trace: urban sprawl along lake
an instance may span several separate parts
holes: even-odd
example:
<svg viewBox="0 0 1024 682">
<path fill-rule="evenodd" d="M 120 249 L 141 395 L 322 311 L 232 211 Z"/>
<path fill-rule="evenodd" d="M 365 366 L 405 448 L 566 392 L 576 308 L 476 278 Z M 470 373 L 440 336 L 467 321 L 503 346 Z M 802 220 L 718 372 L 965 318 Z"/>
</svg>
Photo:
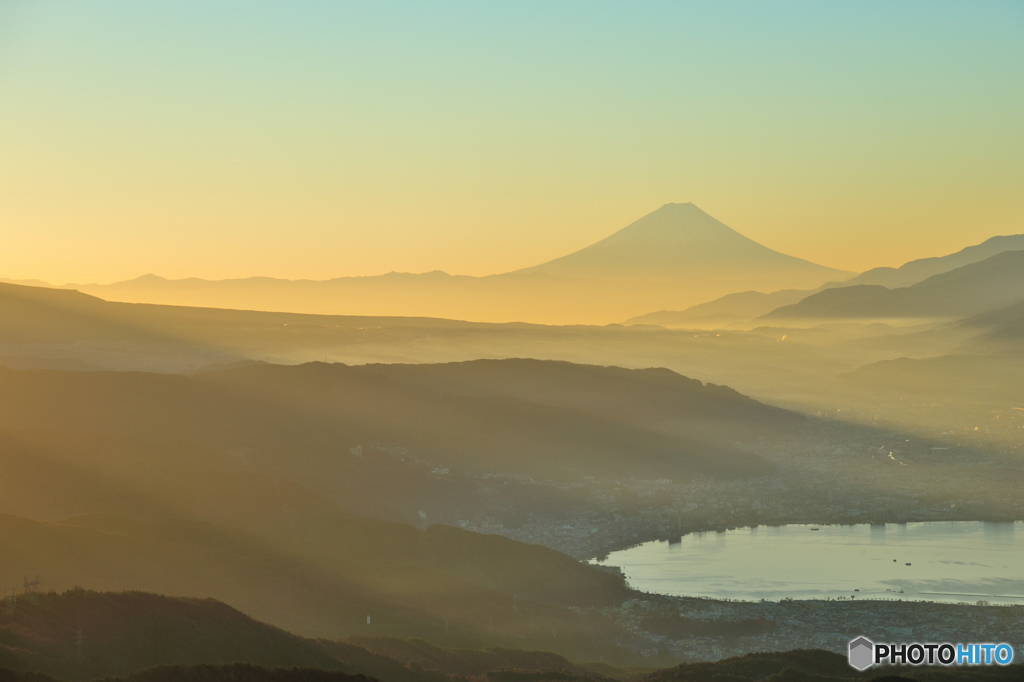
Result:
<svg viewBox="0 0 1024 682">
<path fill-rule="evenodd" d="M 486 516 L 460 521 L 459 525 L 549 546 L 626 576 L 632 586 L 648 594 L 603 611 L 635 635 L 647 656 L 666 652 L 690 660 L 715 660 L 743 653 L 817 647 L 845 654 L 848 641 L 862 634 L 883 641 L 986 641 L 994 631 L 1018 648 L 1024 646 L 1024 532 L 1021 463 L 1007 453 L 960 438 L 913 439 L 865 431 L 856 425 L 819 422 L 818 429 L 799 439 L 764 444 L 757 452 L 780 467 L 776 475 L 745 480 L 585 480 L 569 485 L 495 477 L 487 479 L 502 488 L 555 488 L 574 493 L 578 504 L 561 509 L 537 510 L 525 518 L 500 515 L 495 507 Z M 689 581 L 675 581 L 655 573 L 671 569 L 685 563 Z M 644 556 L 651 560 L 654 580 L 648 581 L 639 569 Z M 738 569 L 755 582 L 741 589 Z M 774 567 L 763 553 L 766 546 L 775 557 Z"/>
</svg>

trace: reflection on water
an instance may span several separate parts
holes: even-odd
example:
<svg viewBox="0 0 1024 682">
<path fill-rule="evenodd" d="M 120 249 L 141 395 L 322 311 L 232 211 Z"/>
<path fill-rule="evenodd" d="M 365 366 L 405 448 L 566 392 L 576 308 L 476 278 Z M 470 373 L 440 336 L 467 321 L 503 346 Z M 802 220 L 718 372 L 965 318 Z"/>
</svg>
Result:
<svg viewBox="0 0 1024 682">
<path fill-rule="evenodd" d="M 633 588 L 654 593 L 748 600 L 770 599 L 879 598 L 960 602 L 1024 603 L 1024 523 L 933 522 L 883 525 L 761 527 L 692 534 L 674 542 L 656 541 L 613 553 L 599 564 L 621 566 Z"/>
</svg>

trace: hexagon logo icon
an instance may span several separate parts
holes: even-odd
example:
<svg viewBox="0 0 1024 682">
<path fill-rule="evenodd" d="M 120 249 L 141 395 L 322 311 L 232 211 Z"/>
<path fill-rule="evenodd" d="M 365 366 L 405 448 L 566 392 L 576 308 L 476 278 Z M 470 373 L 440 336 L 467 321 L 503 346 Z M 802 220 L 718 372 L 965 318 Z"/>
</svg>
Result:
<svg viewBox="0 0 1024 682">
<path fill-rule="evenodd" d="M 852 640 L 849 644 L 849 652 L 848 659 L 850 666 L 862 672 L 873 665 L 874 643 L 862 636 Z"/>
</svg>

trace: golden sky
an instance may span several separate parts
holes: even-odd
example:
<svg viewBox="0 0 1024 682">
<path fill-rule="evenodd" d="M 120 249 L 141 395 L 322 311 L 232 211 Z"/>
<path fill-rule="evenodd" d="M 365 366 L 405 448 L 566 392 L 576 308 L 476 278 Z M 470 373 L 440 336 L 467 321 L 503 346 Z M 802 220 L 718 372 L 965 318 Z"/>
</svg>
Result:
<svg viewBox="0 0 1024 682">
<path fill-rule="evenodd" d="M 311 279 L 437 269 L 478 276 L 532 265 L 586 246 L 667 202 L 691 202 L 766 246 L 833 267 L 856 270 L 954 251 L 995 234 L 1024 233 L 1024 6 L 1020 3 L 660 3 L 141 3 L 2 3 L 0 14 L 0 277 L 104 283 L 152 272 L 169 277 L 229 278 L 256 275 Z"/>
</svg>

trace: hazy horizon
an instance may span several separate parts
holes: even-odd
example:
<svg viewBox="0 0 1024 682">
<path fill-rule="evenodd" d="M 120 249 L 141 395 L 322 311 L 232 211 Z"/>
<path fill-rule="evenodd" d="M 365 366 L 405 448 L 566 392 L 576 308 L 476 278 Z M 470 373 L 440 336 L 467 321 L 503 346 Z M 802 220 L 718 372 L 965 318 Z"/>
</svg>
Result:
<svg viewBox="0 0 1024 682">
<path fill-rule="evenodd" d="M 468 275 L 464 273 L 450 272 L 434 268 L 416 272 L 408 272 L 396 270 L 389 270 L 381 272 L 360 275 L 342 274 L 323 279 L 340 279 L 352 277 L 377 277 L 388 274 L 428 274 L 441 272 L 457 277 L 489 277 L 497 275 L 547 271 L 553 267 L 557 270 L 562 263 L 571 257 L 575 258 L 604 247 L 613 238 L 619 240 L 638 224 L 642 224 L 643 220 L 671 208 L 680 207 L 692 207 L 696 209 L 696 213 L 707 215 L 700 207 L 693 202 L 669 202 L 653 210 L 624 226 L 590 244 L 584 244 L 579 248 L 546 261 L 539 261 L 527 266 L 513 270 L 488 273 L 477 275 Z M 606 259 L 607 263 L 601 264 L 593 264 L 598 268 L 606 268 L 611 264 L 613 270 L 616 265 L 620 265 L 619 261 L 628 260 L 614 247 L 606 248 L 607 254 Z M 66 282 L 49 281 L 44 283 L 55 286 L 73 286 L 93 284 L 109 284 L 118 282 L 96 282 L 92 281 Z M 147 277 L 154 276 L 163 279 L 172 279 L 155 272 L 146 272 L 122 281 L 130 281 Z M 753 241 L 740 233 L 726 226 L 729 232 L 739 236 L 738 243 L 742 244 L 751 242 L 760 246 L 767 246 Z M 2 277 L 0 281 L 8 280 L 23 283 L 29 283 L 34 281 L 43 282 L 40 278 L 30 278 L 20 279 Z M 255 273 L 250 275 L 236 278 L 222 278 L 225 279 L 255 279 L 269 277 L 260 273 Z M 821 266 L 835 271 L 839 277 L 853 276 L 854 272 L 846 272 L 825 266 Z M 633 257 L 640 256 L 640 266 L 647 265 L 643 261 L 644 254 L 637 254 Z M 277 279 L 308 280 L 312 278 L 273 278 Z M 194 276 L 189 276 L 178 279 L 207 279 Z M 683 229 L 677 238 L 684 238 L 688 236 Z M 574 276 L 568 272 L 560 276 Z M 215 279 L 208 281 L 223 281 Z M 815 265 L 823 265 L 816 263 L 811 263 Z"/>
<path fill-rule="evenodd" d="M 84 279 L 80 281 L 46 280 L 39 277 L 18 277 L 0 276 L 0 281 L 8 281 L 30 285 L 34 282 L 57 287 L 99 284 L 100 285 L 131 281 L 150 276 L 171 280 L 200 279 L 215 281 L 267 278 L 296 281 L 301 280 L 321 281 L 353 277 L 377 277 L 389 274 L 428 274 L 438 272 L 457 277 L 481 278 L 527 270 L 573 254 L 594 244 L 590 243 L 572 251 L 554 257 L 547 261 L 539 262 L 516 269 L 476 274 L 470 274 L 459 272 L 450 272 L 437 268 L 429 268 L 417 271 L 385 270 L 360 274 L 343 273 L 318 279 L 305 277 L 275 277 L 259 272 L 233 277 L 213 277 L 207 278 L 196 275 L 184 275 L 180 277 L 168 277 L 159 272 L 151 271 L 142 272 L 120 279 L 102 281 L 95 279 Z M 849 271 L 850 276 L 876 268 L 897 267 L 911 261 L 942 257 L 974 245 L 980 242 L 972 242 L 952 247 L 950 252 L 936 252 L 912 257 L 894 264 L 870 265 L 862 270 Z M 991 234 L 980 238 L 982 242 L 995 237 L 1017 236 L 1016 234 Z M 598 241 L 613 235 L 620 230 L 616 230 Z M 826 267 L 831 267 L 824 263 L 814 263 Z"/>
<path fill-rule="evenodd" d="M 151 273 L 115 283 L 56 283 L 0 278 L 0 282 L 78 290 L 108 301 L 321 315 L 439 318 L 483 322 L 528 322 L 549 325 L 598 324 L 652 324 L 670 327 L 751 328 L 767 318 L 799 318 L 803 325 L 823 322 L 830 317 L 883 320 L 902 326 L 945 317 L 1015 301 L 1015 251 L 1024 247 L 1024 234 L 995 236 L 951 254 L 909 261 L 898 268 L 875 268 L 859 274 L 829 268 L 772 250 L 744 236 L 691 203 L 668 203 L 603 239 L 574 252 L 528 268 L 479 277 L 452 275 L 439 271 L 331 278 L 327 280 L 290 280 L 260 276 L 223 280 L 193 278 L 169 279 Z M 935 277 L 953 279 L 940 294 L 927 293 Z M 896 289 L 888 303 L 873 299 L 883 288 Z M 981 287 L 968 294 L 963 286 L 972 280 Z"/>
</svg>

